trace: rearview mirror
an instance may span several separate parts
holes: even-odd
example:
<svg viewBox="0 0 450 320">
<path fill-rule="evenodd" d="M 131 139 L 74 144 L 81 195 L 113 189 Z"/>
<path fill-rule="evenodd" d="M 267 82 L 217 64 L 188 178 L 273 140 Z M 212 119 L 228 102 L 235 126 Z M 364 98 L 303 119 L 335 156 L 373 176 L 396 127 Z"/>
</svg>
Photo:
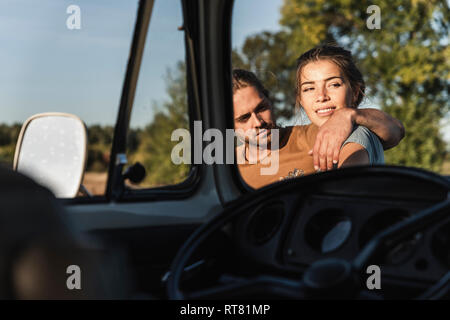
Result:
<svg viewBox="0 0 450 320">
<path fill-rule="evenodd" d="M 76 196 L 80 188 L 86 163 L 87 135 L 86 127 L 82 120 L 76 116 L 70 114 L 60 113 L 43 113 L 32 116 L 24 123 L 21 129 L 16 147 L 14 158 L 14 170 L 24 174 L 30 177 L 42 185 L 48 188 L 59 198 L 72 198 Z"/>
</svg>

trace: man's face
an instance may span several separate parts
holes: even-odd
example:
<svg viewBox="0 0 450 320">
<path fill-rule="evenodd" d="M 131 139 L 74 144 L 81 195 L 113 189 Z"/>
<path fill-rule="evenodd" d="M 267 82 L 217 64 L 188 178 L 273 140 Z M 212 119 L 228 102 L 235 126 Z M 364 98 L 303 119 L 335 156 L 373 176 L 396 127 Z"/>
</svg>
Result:
<svg viewBox="0 0 450 320">
<path fill-rule="evenodd" d="M 275 127 L 272 112 L 272 107 L 269 100 L 263 96 L 262 98 L 254 87 L 250 86 L 238 90 L 233 94 L 234 114 L 234 119 L 235 130 L 243 130 L 246 137 L 238 136 L 247 143 L 255 144 L 259 141 L 259 144 L 266 143 L 269 147 L 271 139 L 271 129 Z"/>
</svg>

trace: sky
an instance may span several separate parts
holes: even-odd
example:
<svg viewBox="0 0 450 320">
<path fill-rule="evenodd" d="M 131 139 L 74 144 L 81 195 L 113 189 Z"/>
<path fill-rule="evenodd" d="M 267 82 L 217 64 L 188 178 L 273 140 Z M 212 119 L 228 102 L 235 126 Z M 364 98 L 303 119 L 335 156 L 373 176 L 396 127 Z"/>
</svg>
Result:
<svg viewBox="0 0 450 320">
<path fill-rule="evenodd" d="M 0 39 L 2 46 L 0 53 L 0 106 L 1 122 L 6 123 L 22 122 L 33 114 L 51 111 L 75 113 L 89 125 L 96 124 L 111 125 L 115 123 L 138 5 L 138 0 L 38 0 L 1 0 L 0 5 Z M 141 127 L 152 120 L 153 106 L 167 99 L 165 78 L 168 70 L 175 68 L 176 62 L 184 59 L 183 33 L 176 28 L 182 25 L 181 4 L 175 0 L 156 0 L 154 6 L 139 79 L 131 122 L 131 127 Z M 275 31 L 279 29 L 280 9 L 283 0 L 236 0 L 233 11 L 232 48 L 240 47 L 247 36 L 264 31 Z M 80 9 L 80 29 L 68 30 L 66 22 L 72 13 L 65 12 L 70 5 L 78 5 Z M 446 140 L 450 142 L 450 124 L 445 131 Z"/>
<path fill-rule="evenodd" d="M 3 45 L 0 51 L 1 70 L 0 75 L 0 112 L 4 123 L 22 122 L 32 115 L 41 112 L 56 111 L 76 114 L 89 125 L 97 123 L 113 125 L 116 119 L 138 4 L 138 0 L 111 0 L 107 2 L 100 0 L 1 0 L 0 5 L 0 40 Z M 165 78 L 169 68 L 174 69 L 176 62 L 184 59 L 183 33 L 176 28 L 182 25 L 181 2 L 173 0 L 156 0 L 154 6 L 135 99 L 132 126 L 143 126 L 152 119 L 152 105 L 167 99 Z M 233 47 L 241 45 L 247 35 L 264 30 L 276 30 L 278 26 L 280 0 L 258 0 L 258 12 L 254 8 L 255 0 L 237 0 L 234 10 L 233 37 Z M 65 12 L 70 5 L 77 5 L 80 9 L 80 29 L 68 29 L 65 22 L 72 14 Z M 259 18 L 265 16 L 264 23 Z"/>
<path fill-rule="evenodd" d="M 39 112 L 54 111 L 75 113 L 88 123 L 96 122 L 113 123 L 120 93 L 137 6 L 134 1 L 114 1 L 115 6 L 104 6 L 105 1 L 80 1 L 46 0 L 35 1 L 27 0 L 2 0 L 0 4 L 0 40 L 2 44 L 0 59 L 2 66 L 0 74 L 0 111 L 3 117 L 2 122 L 23 122 L 27 117 Z M 75 3 L 79 4 L 81 11 L 81 30 L 69 30 L 66 25 L 66 21 L 69 16 L 66 12 L 67 6 Z"/>
</svg>

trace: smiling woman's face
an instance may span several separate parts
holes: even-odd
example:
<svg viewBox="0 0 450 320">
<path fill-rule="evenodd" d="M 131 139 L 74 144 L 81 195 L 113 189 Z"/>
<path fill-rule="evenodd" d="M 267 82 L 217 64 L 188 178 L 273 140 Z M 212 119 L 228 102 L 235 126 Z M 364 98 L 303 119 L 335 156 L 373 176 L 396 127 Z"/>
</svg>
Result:
<svg viewBox="0 0 450 320">
<path fill-rule="evenodd" d="M 339 67 L 333 62 L 329 60 L 318 60 L 307 64 L 301 69 L 299 92 L 301 105 L 304 109 L 312 123 L 319 126 L 326 122 L 331 115 L 338 109 L 352 106 L 352 93 L 348 82 L 345 78 Z"/>
</svg>

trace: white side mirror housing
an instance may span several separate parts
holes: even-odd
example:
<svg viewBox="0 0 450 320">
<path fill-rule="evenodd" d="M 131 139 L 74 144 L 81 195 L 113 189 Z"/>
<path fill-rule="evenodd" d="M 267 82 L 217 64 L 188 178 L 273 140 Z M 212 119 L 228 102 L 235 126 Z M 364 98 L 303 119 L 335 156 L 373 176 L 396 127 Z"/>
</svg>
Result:
<svg viewBox="0 0 450 320">
<path fill-rule="evenodd" d="M 62 113 L 42 113 L 30 117 L 23 125 L 21 129 L 16 147 L 14 159 L 14 170 L 26 175 L 30 177 L 42 185 L 48 188 L 59 198 L 73 198 L 77 196 L 81 185 L 85 169 L 87 156 L 87 132 L 86 127 L 82 120 L 74 115 Z"/>
</svg>

